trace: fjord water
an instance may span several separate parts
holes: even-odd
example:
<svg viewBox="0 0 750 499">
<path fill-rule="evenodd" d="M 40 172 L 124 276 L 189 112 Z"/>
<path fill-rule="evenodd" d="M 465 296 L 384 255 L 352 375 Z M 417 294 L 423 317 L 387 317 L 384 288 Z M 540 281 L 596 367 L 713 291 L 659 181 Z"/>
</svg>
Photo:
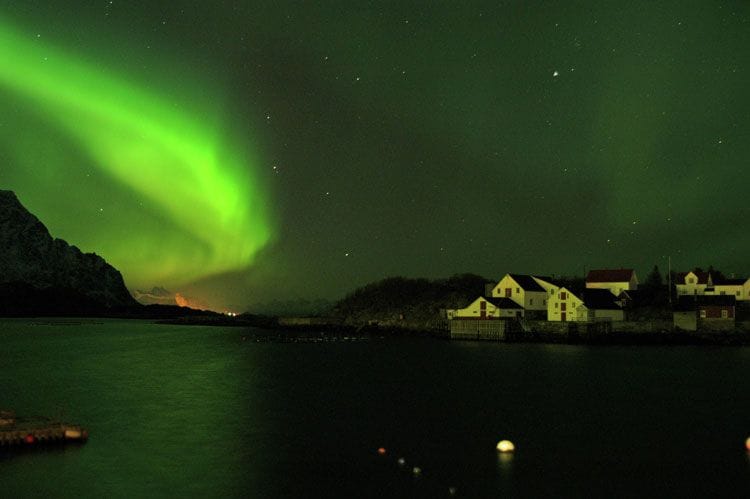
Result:
<svg viewBox="0 0 750 499">
<path fill-rule="evenodd" d="M 306 343 L 255 342 L 249 329 L 158 325 L 143 321 L 5 320 L 0 323 L 0 408 L 13 409 L 20 415 L 59 415 L 88 427 L 91 437 L 87 444 L 0 454 L 0 497 L 450 497 L 449 487 L 455 487 L 455 497 L 541 497 L 746 496 L 750 491 L 750 462 L 743 443 L 750 434 L 750 348 L 603 347 L 474 343 L 412 338 Z M 518 448 L 514 456 L 498 456 L 494 448 L 500 438 L 512 439 Z M 422 468 L 421 477 L 412 476 L 413 466 Z M 388 452 L 380 457 L 375 450 L 382 445 Z"/>
</svg>

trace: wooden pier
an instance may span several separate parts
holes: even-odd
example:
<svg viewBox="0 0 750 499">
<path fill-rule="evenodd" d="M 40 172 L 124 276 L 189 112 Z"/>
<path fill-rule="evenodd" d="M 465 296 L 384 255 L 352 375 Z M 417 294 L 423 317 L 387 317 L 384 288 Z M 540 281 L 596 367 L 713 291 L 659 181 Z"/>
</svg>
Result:
<svg viewBox="0 0 750 499">
<path fill-rule="evenodd" d="M 7 448 L 17 446 L 29 446 L 68 442 L 86 442 L 89 432 L 80 426 L 55 421 L 48 418 L 34 418 L 26 419 L 16 418 L 12 412 L 6 411 L 0 411 L 0 448 Z"/>
</svg>

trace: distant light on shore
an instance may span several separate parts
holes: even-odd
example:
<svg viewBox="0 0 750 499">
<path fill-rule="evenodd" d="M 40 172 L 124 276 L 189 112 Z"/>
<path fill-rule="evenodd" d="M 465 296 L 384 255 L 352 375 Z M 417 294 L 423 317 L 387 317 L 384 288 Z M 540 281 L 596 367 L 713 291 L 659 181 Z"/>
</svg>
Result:
<svg viewBox="0 0 750 499">
<path fill-rule="evenodd" d="M 749 451 L 750 451 L 750 437 L 748 437 L 745 442 L 746 449 Z"/>
<path fill-rule="evenodd" d="M 507 440 L 502 440 L 498 442 L 497 447 L 496 447 L 499 452 L 506 453 L 510 453 L 515 451 L 515 446 L 511 441 Z"/>
</svg>

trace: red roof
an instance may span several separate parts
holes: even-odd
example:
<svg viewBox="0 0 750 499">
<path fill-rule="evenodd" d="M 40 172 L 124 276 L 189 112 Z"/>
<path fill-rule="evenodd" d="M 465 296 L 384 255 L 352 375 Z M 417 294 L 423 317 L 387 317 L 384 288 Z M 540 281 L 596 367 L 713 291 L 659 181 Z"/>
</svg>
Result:
<svg viewBox="0 0 750 499">
<path fill-rule="evenodd" d="M 586 283 L 595 282 L 629 282 L 633 276 L 634 270 L 632 269 L 599 269 L 597 270 L 590 270 L 586 278 Z"/>
</svg>

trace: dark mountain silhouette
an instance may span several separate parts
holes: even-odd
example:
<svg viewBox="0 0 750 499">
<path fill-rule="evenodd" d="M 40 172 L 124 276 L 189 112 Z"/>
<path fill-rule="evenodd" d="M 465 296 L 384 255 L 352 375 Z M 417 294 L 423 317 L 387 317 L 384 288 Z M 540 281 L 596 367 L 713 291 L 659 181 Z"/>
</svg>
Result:
<svg viewBox="0 0 750 499">
<path fill-rule="evenodd" d="M 84 253 L 60 239 L 54 239 L 43 224 L 23 206 L 13 192 L 0 190 L 0 315 L 89 315 L 115 310 L 128 310 L 139 306 L 126 289 L 121 273 L 96 254 Z"/>
</svg>

